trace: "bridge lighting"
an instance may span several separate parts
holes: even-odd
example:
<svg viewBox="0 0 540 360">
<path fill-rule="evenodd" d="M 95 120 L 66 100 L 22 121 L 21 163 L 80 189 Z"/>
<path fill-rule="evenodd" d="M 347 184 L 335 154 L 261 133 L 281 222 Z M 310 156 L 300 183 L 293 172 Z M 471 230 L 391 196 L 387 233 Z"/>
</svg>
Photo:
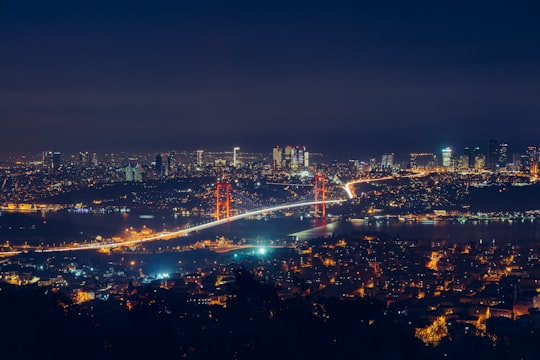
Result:
<svg viewBox="0 0 540 360">
<path fill-rule="evenodd" d="M 326 181 L 324 172 L 321 174 L 316 174 L 314 178 L 315 183 L 314 186 L 314 199 L 315 203 L 314 210 L 314 218 L 319 218 L 319 214 L 318 212 L 320 206 L 321 210 L 321 217 L 326 219 L 326 192 L 325 183 Z"/>
</svg>

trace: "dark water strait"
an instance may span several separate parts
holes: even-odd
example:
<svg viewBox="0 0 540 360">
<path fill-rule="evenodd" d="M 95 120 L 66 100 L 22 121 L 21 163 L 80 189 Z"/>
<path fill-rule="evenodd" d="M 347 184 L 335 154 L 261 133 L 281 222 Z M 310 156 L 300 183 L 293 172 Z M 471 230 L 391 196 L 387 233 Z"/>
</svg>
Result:
<svg viewBox="0 0 540 360">
<path fill-rule="evenodd" d="M 194 238 L 211 239 L 223 236 L 227 238 L 263 241 L 290 239 L 290 234 L 301 240 L 320 237 L 341 236 L 359 232 L 382 233 L 391 237 L 398 236 L 402 238 L 432 240 L 446 240 L 452 242 L 491 241 L 521 243 L 540 241 L 540 221 L 483 221 L 459 223 L 454 221 L 425 222 L 413 222 L 387 221 L 379 222 L 355 221 L 317 222 L 311 219 L 290 218 L 246 219 L 215 227 L 189 236 Z M 64 242 L 92 240 L 97 236 L 108 237 L 117 236 L 130 227 L 138 230 L 145 226 L 155 231 L 174 230 L 203 222 L 203 219 L 191 219 L 169 215 L 142 216 L 135 214 L 79 214 L 64 212 L 51 212 L 43 214 L 39 213 L 15 214 L 3 213 L 0 217 L 0 242 L 20 245 L 26 242 L 30 245 L 50 245 Z"/>
</svg>

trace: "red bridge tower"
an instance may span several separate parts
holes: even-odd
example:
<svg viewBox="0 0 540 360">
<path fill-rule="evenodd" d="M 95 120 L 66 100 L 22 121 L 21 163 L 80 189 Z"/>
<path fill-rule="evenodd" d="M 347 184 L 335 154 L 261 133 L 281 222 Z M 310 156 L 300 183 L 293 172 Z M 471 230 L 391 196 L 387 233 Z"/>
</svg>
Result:
<svg viewBox="0 0 540 360">
<path fill-rule="evenodd" d="M 216 211 L 215 216 L 216 220 L 221 219 L 224 212 L 223 217 L 227 216 L 226 217 L 228 221 L 230 218 L 230 194 L 231 184 L 228 182 L 222 184 L 219 180 L 216 184 Z"/>
<path fill-rule="evenodd" d="M 322 204 L 314 204 L 314 217 L 319 219 L 319 206 L 321 209 L 321 213 L 320 217 L 326 218 L 326 198 L 325 177 L 325 173 L 317 174 L 316 173 L 315 178 L 314 195 L 314 201 L 317 202 L 322 201 Z"/>
</svg>

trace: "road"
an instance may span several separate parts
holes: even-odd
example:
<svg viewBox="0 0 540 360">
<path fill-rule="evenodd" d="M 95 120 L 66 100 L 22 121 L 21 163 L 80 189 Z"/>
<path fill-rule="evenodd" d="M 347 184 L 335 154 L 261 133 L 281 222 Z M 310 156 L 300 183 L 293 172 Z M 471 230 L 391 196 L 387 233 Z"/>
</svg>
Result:
<svg viewBox="0 0 540 360">
<path fill-rule="evenodd" d="M 346 192 L 349 199 L 353 199 L 356 195 L 354 191 L 353 185 L 361 183 L 367 183 L 383 181 L 390 180 L 398 178 L 415 178 L 424 177 L 428 175 L 428 173 L 420 172 L 422 173 L 418 173 L 409 175 L 398 176 L 400 177 L 393 176 L 389 176 L 378 178 L 370 178 L 354 180 L 349 182 L 345 184 L 344 189 Z"/>
</svg>

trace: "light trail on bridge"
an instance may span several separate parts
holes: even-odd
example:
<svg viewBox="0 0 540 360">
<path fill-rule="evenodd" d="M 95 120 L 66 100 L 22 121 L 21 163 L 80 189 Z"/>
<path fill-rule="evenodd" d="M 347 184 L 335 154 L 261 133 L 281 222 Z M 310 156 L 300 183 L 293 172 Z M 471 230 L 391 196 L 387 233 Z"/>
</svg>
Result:
<svg viewBox="0 0 540 360">
<path fill-rule="evenodd" d="M 383 181 L 401 178 L 413 178 L 426 177 L 429 173 L 420 172 L 421 173 L 399 176 L 400 177 L 393 176 L 389 176 L 378 178 L 370 178 L 354 180 L 346 183 L 344 187 L 343 187 L 346 192 L 350 200 L 356 197 L 355 193 L 351 185 L 362 183 L 366 183 Z"/>
<path fill-rule="evenodd" d="M 279 205 L 232 216 L 228 219 L 221 219 L 184 229 L 171 232 L 162 232 L 154 235 L 139 239 L 135 239 L 118 242 L 81 244 L 76 246 L 68 246 L 43 249 L 33 249 L 32 252 L 41 253 L 64 252 L 107 249 L 118 247 L 126 247 L 159 240 L 169 240 L 181 237 L 190 233 L 203 230 L 245 218 L 282 210 L 300 207 L 312 206 L 318 204 L 322 204 L 323 201 L 312 201 L 306 202 Z M 0 256 L 12 256 L 31 251 L 17 250 L 10 252 L 0 252 Z M 335 200 L 327 200 L 323 203 L 329 204 L 337 204 L 347 201 L 344 199 L 337 199 Z"/>
<path fill-rule="evenodd" d="M 312 206 L 320 204 L 339 204 L 348 200 L 342 199 L 333 199 L 335 200 L 313 201 L 297 203 L 292 203 L 270 207 L 232 216 L 228 219 L 226 218 L 213 221 L 188 228 L 171 232 L 161 232 L 154 235 L 138 239 L 134 239 L 118 242 L 80 244 L 69 246 L 40 249 L 6 251 L 0 252 L 0 257 L 5 256 L 11 256 L 29 252 L 44 253 L 108 249 L 118 247 L 126 247 L 154 241 L 175 239 L 186 235 L 192 232 L 200 231 L 234 221 L 249 217 L 282 210 L 301 207 Z M 351 200 L 355 195 L 352 185 L 360 183 L 365 183 L 383 181 L 397 178 L 393 176 L 387 176 L 385 177 L 353 180 L 345 184 L 344 189 Z M 401 176 L 403 178 L 414 178 L 427 176 L 427 173 L 414 174 Z"/>
</svg>

